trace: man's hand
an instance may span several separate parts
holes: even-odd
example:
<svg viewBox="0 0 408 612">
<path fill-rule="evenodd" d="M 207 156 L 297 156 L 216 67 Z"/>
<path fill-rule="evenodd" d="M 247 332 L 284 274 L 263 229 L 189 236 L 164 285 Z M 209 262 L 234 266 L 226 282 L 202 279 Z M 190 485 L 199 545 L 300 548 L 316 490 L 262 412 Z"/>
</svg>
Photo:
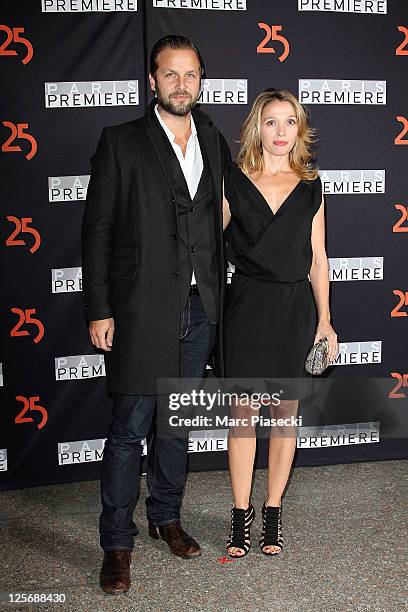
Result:
<svg viewBox="0 0 408 612">
<path fill-rule="evenodd" d="M 114 327 L 114 319 L 112 318 L 91 321 L 89 325 L 89 330 L 92 344 L 97 348 L 101 349 L 105 351 L 111 351 L 113 341 Z"/>
</svg>

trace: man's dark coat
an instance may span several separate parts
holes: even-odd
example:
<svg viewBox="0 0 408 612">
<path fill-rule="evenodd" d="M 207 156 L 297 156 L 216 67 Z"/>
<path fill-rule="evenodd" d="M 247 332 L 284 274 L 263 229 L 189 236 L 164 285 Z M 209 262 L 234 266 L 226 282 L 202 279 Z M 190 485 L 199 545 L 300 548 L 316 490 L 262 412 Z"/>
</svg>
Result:
<svg viewBox="0 0 408 612">
<path fill-rule="evenodd" d="M 163 139 L 163 131 L 155 115 L 153 100 L 143 118 L 119 125 L 104 128 L 95 155 L 91 158 L 92 169 L 82 227 L 83 296 L 88 321 L 114 317 L 115 328 L 112 351 L 105 353 L 107 384 L 109 391 L 126 394 L 156 394 L 158 378 L 179 377 L 179 326 L 182 306 L 180 296 L 180 256 L 177 205 L 168 147 Z M 222 349 L 222 306 L 224 293 L 225 271 L 222 225 L 222 180 L 223 170 L 230 157 L 228 145 L 208 116 L 196 108 L 192 112 L 197 129 L 200 145 L 204 149 L 209 163 L 214 192 L 213 209 L 220 287 L 220 317 L 215 355 L 216 374 L 223 376 Z"/>
</svg>

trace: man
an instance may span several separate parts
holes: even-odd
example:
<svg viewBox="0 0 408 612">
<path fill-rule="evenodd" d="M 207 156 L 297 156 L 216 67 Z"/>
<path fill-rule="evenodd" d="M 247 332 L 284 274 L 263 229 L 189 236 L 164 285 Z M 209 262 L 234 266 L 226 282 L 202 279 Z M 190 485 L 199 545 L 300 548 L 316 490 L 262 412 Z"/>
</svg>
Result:
<svg viewBox="0 0 408 612">
<path fill-rule="evenodd" d="M 103 130 L 92 165 L 82 229 L 83 289 L 91 340 L 96 347 L 105 351 L 107 385 L 113 399 L 112 420 L 107 436 L 102 464 L 101 491 L 100 543 L 105 553 L 100 576 L 101 588 L 108 593 L 126 592 L 130 587 L 130 566 L 133 541 L 138 529 L 133 521 L 133 511 L 138 498 L 142 441 L 154 426 L 158 378 L 201 378 L 215 343 L 218 355 L 222 355 L 221 335 L 215 336 L 221 325 L 224 276 L 222 229 L 222 172 L 230 157 L 228 146 L 208 116 L 194 108 L 198 99 L 204 68 L 199 52 L 192 42 L 182 36 L 168 36 L 158 41 L 151 51 L 149 83 L 156 96 L 143 118 Z M 159 437 L 153 434 L 148 455 L 148 479 L 149 496 L 146 501 L 150 537 L 165 540 L 173 553 L 185 559 L 201 555 L 201 547 L 181 527 L 180 512 L 187 470 L 188 439 Z M 222 375 L 222 360 L 217 374 Z"/>
</svg>

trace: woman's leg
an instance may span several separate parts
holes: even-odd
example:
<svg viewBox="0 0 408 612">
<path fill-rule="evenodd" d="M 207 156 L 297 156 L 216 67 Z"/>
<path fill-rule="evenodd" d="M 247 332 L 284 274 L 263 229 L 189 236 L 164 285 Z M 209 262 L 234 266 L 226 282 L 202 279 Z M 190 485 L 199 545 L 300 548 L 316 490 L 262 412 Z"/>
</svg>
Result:
<svg viewBox="0 0 408 612">
<path fill-rule="evenodd" d="M 281 503 L 281 498 L 286 486 L 290 472 L 296 447 L 297 428 L 294 426 L 278 426 L 272 427 L 269 445 L 269 463 L 268 486 L 268 494 L 264 505 L 278 507 Z M 298 405 L 298 400 L 281 400 L 280 406 L 271 406 L 270 410 L 272 418 L 289 418 L 297 415 Z M 264 546 L 264 552 L 279 552 L 280 548 L 276 546 Z"/>
<path fill-rule="evenodd" d="M 228 439 L 228 451 L 229 469 L 235 508 L 248 509 L 252 485 L 253 469 L 256 447 L 255 426 L 250 425 L 252 415 L 257 414 L 250 406 L 237 402 L 231 408 L 231 417 L 235 419 L 247 419 L 248 425 L 243 421 L 235 427 L 230 427 Z M 237 556 L 241 556 L 245 553 L 243 549 L 235 547 L 229 547 L 229 552 Z"/>
</svg>

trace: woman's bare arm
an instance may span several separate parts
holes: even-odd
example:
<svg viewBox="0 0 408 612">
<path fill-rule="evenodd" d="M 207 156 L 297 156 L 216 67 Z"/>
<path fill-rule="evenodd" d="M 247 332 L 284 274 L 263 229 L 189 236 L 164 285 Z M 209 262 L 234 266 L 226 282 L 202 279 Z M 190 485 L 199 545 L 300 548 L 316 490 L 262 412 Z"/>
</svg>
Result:
<svg viewBox="0 0 408 612">
<path fill-rule="evenodd" d="M 223 184 L 223 230 L 225 230 L 229 223 L 231 219 L 231 216 L 229 204 L 225 196 L 224 181 Z"/>
<path fill-rule="evenodd" d="M 330 322 L 329 293 L 329 267 L 325 244 L 325 224 L 324 197 L 322 196 L 321 204 L 317 213 L 315 214 L 312 225 L 312 233 L 311 238 L 313 255 L 311 268 L 309 273 L 318 312 L 318 324 L 315 339 L 315 343 L 324 337 L 327 337 L 329 344 L 329 356 L 330 360 L 334 360 L 338 352 L 337 336 Z"/>
</svg>

